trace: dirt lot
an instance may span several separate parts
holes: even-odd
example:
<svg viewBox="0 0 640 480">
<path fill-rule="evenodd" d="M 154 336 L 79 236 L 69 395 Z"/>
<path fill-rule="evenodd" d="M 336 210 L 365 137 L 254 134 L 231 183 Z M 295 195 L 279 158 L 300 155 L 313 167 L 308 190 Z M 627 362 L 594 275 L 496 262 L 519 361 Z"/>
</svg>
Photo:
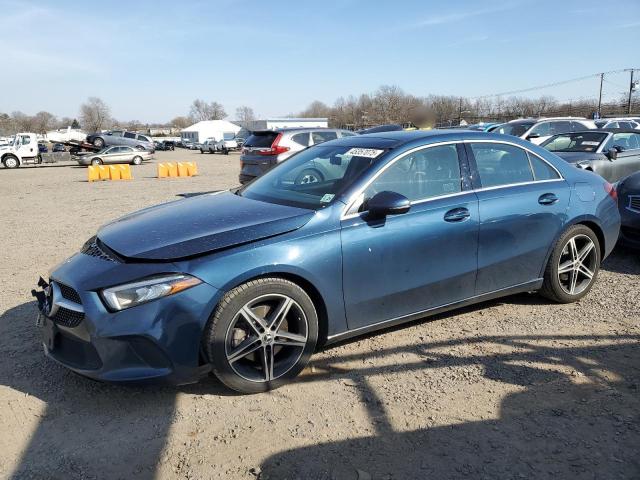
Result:
<svg viewBox="0 0 640 480">
<path fill-rule="evenodd" d="M 71 166 L 0 170 L 2 220 L 0 323 L 0 478 L 115 478 L 342 479 L 467 478 L 480 479 L 555 478 L 640 479 L 640 255 L 618 249 L 606 262 L 593 292 L 578 305 L 549 304 L 535 295 L 519 295 L 351 341 L 319 352 L 297 383 L 267 394 L 237 397 L 210 378 L 196 385 L 176 388 L 134 388 L 99 384 L 74 375 L 44 358 L 35 327 L 35 307 L 29 292 L 41 274 L 80 248 L 102 223 L 129 211 L 189 194 L 235 186 L 239 165 L 237 154 L 208 156 L 182 150 L 158 153 L 158 159 L 197 160 L 201 176 L 187 179 L 154 179 L 155 163 L 134 168 L 134 181 L 88 184 L 85 169 Z"/>
</svg>

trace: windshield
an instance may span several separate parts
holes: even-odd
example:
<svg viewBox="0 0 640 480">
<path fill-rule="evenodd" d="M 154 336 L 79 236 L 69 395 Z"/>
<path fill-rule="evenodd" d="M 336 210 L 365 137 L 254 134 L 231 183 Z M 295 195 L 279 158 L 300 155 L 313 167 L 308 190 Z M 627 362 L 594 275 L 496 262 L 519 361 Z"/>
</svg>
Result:
<svg viewBox="0 0 640 480">
<path fill-rule="evenodd" d="M 607 133 L 601 132 L 586 132 L 582 133 L 569 133 L 554 136 L 542 144 L 543 147 L 552 152 L 595 152 L 607 136 Z"/>
<path fill-rule="evenodd" d="M 520 137 L 535 124 L 533 123 L 506 123 L 493 130 L 494 134 L 495 133 L 505 134 Z"/>
<path fill-rule="evenodd" d="M 321 209 L 327 206 L 379 159 L 384 152 L 382 149 L 356 148 L 345 146 L 330 146 L 322 145 L 309 148 L 298 153 L 254 181 L 238 192 L 239 195 L 256 200 L 305 208 Z"/>
</svg>

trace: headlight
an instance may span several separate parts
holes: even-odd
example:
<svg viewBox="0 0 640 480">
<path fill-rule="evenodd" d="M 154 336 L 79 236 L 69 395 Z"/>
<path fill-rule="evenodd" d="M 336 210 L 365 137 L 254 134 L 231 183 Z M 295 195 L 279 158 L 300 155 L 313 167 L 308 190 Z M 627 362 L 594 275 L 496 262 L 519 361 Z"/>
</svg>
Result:
<svg viewBox="0 0 640 480">
<path fill-rule="evenodd" d="M 105 289 L 100 292 L 104 301 L 111 310 L 121 310 L 177 293 L 202 283 L 198 278 L 185 274 L 169 274 L 165 275 L 152 277 L 137 282 L 129 283 Z"/>
</svg>

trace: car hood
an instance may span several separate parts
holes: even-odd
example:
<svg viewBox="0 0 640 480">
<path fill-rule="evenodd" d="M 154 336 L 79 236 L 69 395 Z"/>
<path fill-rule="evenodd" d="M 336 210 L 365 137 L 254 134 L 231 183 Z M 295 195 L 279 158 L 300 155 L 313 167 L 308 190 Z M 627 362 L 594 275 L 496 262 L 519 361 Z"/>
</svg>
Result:
<svg viewBox="0 0 640 480">
<path fill-rule="evenodd" d="M 581 161 L 587 161 L 601 159 L 606 158 L 606 156 L 600 153 L 584 152 L 552 152 L 567 162 L 575 164 Z"/>
<path fill-rule="evenodd" d="M 300 228 L 310 220 L 315 211 L 252 200 L 226 191 L 222 193 L 205 194 L 149 208 L 130 214 L 104 226 L 98 232 L 98 239 L 118 254 L 126 258 L 144 260 L 172 260 L 199 255 L 289 232 Z"/>
</svg>

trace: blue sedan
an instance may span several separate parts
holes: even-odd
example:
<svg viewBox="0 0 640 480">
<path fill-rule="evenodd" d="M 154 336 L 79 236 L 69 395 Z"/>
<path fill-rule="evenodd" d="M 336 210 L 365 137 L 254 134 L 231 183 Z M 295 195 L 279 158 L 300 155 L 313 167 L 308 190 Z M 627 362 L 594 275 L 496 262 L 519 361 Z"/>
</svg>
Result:
<svg viewBox="0 0 640 480">
<path fill-rule="evenodd" d="M 251 393 L 275 388 L 291 380 L 304 368 L 317 346 L 466 305 L 521 292 L 537 291 L 554 302 L 575 302 L 588 293 L 596 280 L 601 262 L 617 242 L 621 222 L 612 186 L 599 176 L 571 166 L 547 150 L 514 137 L 462 130 L 444 131 L 387 132 L 339 139 L 306 149 L 241 189 L 202 195 L 142 210 L 105 225 L 79 252 L 58 266 L 36 292 L 41 310 L 39 318 L 46 354 L 66 367 L 93 379 L 117 382 L 161 381 L 180 384 L 193 382 L 210 372 L 235 391 Z"/>
</svg>

